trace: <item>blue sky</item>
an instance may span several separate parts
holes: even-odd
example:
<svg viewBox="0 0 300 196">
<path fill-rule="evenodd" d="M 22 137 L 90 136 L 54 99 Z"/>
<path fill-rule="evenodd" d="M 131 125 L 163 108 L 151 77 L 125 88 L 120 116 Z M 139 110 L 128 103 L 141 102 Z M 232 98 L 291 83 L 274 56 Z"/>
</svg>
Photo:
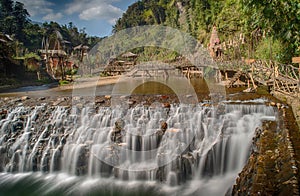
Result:
<svg viewBox="0 0 300 196">
<path fill-rule="evenodd" d="M 49 21 L 55 21 L 61 24 L 67 24 L 72 21 L 79 29 L 86 28 L 86 32 L 90 35 L 103 36 L 107 36 L 111 34 L 112 28 L 116 21 L 126 10 L 128 6 L 137 1 L 138 0 L 17 0 L 20 2 L 24 3 L 25 7 L 28 11 L 31 16 L 30 19 L 34 21 L 40 22 Z"/>
</svg>

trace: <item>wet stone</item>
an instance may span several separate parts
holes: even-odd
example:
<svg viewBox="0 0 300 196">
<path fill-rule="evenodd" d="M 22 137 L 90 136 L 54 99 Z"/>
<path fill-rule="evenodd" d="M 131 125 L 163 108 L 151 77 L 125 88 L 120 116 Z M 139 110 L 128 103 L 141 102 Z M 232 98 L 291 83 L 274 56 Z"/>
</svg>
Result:
<svg viewBox="0 0 300 196">
<path fill-rule="evenodd" d="M 162 125 L 160 127 L 163 132 L 165 132 L 168 128 L 168 124 L 164 121 L 162 121 L 160 125 Z"/>
<path fill-rule="evenodd" d="M 19 121 L 13 123 L 12 127 L 12 131 L 15 132 L 16 132 L 23 129 L 23 125 L 24 126 L 22 121 L 19 120 Z"/>
<path fill-rule="evenodd" d="M 111 95 L 105 95 L 105 99 L 110 100 L 111 99 Z"/>
<path fill-rule="evenodd" d="M 28 96 L 22 96 L 21 99 L 23 101 L 30 99 Z"/>
<path fill-rule="evenodd" d="M 170 103 L 164 103 L 163 106 L 165 108 L 169 108 L 167 109 L 171 108 L 171 107 Z"/>
<path fill-rule="evenodd" d="M 124 130 L 125 123 L 123 119 L 117 119 L 111 135 L 111 139 L 113 142 L 122 143 L 122 141 L 123 135 L 124 135 L 126 134 L 122 133 Z"/>
<path fill-rule="evenodd" d="M 37 100 L 42 101 L 46 100 L 46 98 L 45 97 L 41 97 Z"/>
<path fill-rule="evenodd" d="M 1 111 L 0 112 L 0 120 L 5 119 L 8 113 L 8 111 L 7 110 L 3 110 Z"/>
</svg>

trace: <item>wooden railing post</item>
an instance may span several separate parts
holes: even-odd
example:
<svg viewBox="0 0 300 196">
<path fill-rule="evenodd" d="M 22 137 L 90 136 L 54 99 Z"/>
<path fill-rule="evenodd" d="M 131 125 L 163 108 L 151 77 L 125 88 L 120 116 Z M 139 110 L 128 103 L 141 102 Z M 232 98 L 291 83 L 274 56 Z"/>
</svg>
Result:
<svg viewBox="0 0 300 196">
<path fill-rule="evenodd" d="M 298 93 L 300 93 L 300 57 L 293 57 L 292 59 L 292 63 L 298 63 L 299 67 L 298 65 Z"/>
<path fill-rule="evenodd" d="M 276 67 L 275 63 L 273 64 L 272 64 L 270 60 L 271 65 L 273 65 L 273 88 L 274 93 L 275 93 L 275 89 L 276 83 L 275 84 L 276 76 Z"/>
<path fill-rule="evenodd" d="M 298 73 L 298 93 L 300 93 L 300 64 L 299 62 Z"/>
</svg>

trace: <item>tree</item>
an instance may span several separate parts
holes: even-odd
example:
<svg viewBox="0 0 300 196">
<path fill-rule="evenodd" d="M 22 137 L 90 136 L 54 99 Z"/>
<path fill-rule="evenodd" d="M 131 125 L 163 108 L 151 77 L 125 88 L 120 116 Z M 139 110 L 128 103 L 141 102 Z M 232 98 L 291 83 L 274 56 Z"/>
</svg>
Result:
<svg viewBox="0 0 300 196">
<path fill-rule="evenodd" d="M 6 17 L 10 15 L 11 15 L 11 14 L 13 11 L 13 1 L 11 0 L 0 0 L 1 6 L 1 11 L 4 17 Z"/>
<path fill-rule="evenodd" d="M 15 22 L 14 20 L 15 28 L 16 38 L 23 42 L 24 40 L 24 33 L 23 31 L 28 23 L 28 17 L 30 16 L 27 10 L 25 9 L 24 8 L 24 4 L 19 2 L 16 2 L 14 6 L 13 14 L 14 18 Z"/>
<path fill-rule="evenodd" d="M 285 47 L 284 55 L 285 57 L 285 61 L 289 61 L 293 55 L 300 55 L 300 33 L 299 35 L 300 27 L 300 4 L 299 0 L 291 0 L 287 1 L 283 0 L 269 1 L 245 0 L 240 0 L 243 12 L 243 17 L 246 18 L 245 22 L 245 26 L 248 32 L 251 32 L 255 29 L 259 28 L 263 31 L 267 32 L 271 36 L 280 41 Z"/>
<path fill-rule="evenodd" d="M 13 33 L 13 29 L 12 24 L 14 24 L 14 19 L 12 15 L 13 9 L 13 1 L 11 0 L 0 0 L 1 6 L 1 12 L 0 25 L 1 31 L 7 34 L 11 34 Z"/>
</svg>

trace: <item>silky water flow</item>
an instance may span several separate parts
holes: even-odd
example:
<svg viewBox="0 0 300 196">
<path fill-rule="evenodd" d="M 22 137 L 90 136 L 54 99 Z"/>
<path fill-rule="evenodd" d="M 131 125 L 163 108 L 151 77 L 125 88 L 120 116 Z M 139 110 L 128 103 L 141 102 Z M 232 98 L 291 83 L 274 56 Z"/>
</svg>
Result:
<svg viewBox="0 0 300 196">
<path fill-rule="evenodd" d="M 0 171 L 0 190 L 1 194 L 46 195 L 58 194 L 69 195 L 84 195 L 88 194 L 103 195 L 135 195 L 144 193 L 146 195 L 224 195 L 232 187 L 238 174 L 245 164 L 251 151 L 252 138 L 257 127 L 260 127 L 264 120 L 276 120 L 276 110 L 262 103 L 249 104 L 243 103 L 223 103 L 213 106 L 206 104 L 191 105 L 179 104 L 172 104 L 170 108 L 156 107 L 138 105 L 132 108 L 113 107 L 89 108 L 53 106 L 17 107 L 10 109 L 7 116 L 0 121 Z"/>
</svg>

